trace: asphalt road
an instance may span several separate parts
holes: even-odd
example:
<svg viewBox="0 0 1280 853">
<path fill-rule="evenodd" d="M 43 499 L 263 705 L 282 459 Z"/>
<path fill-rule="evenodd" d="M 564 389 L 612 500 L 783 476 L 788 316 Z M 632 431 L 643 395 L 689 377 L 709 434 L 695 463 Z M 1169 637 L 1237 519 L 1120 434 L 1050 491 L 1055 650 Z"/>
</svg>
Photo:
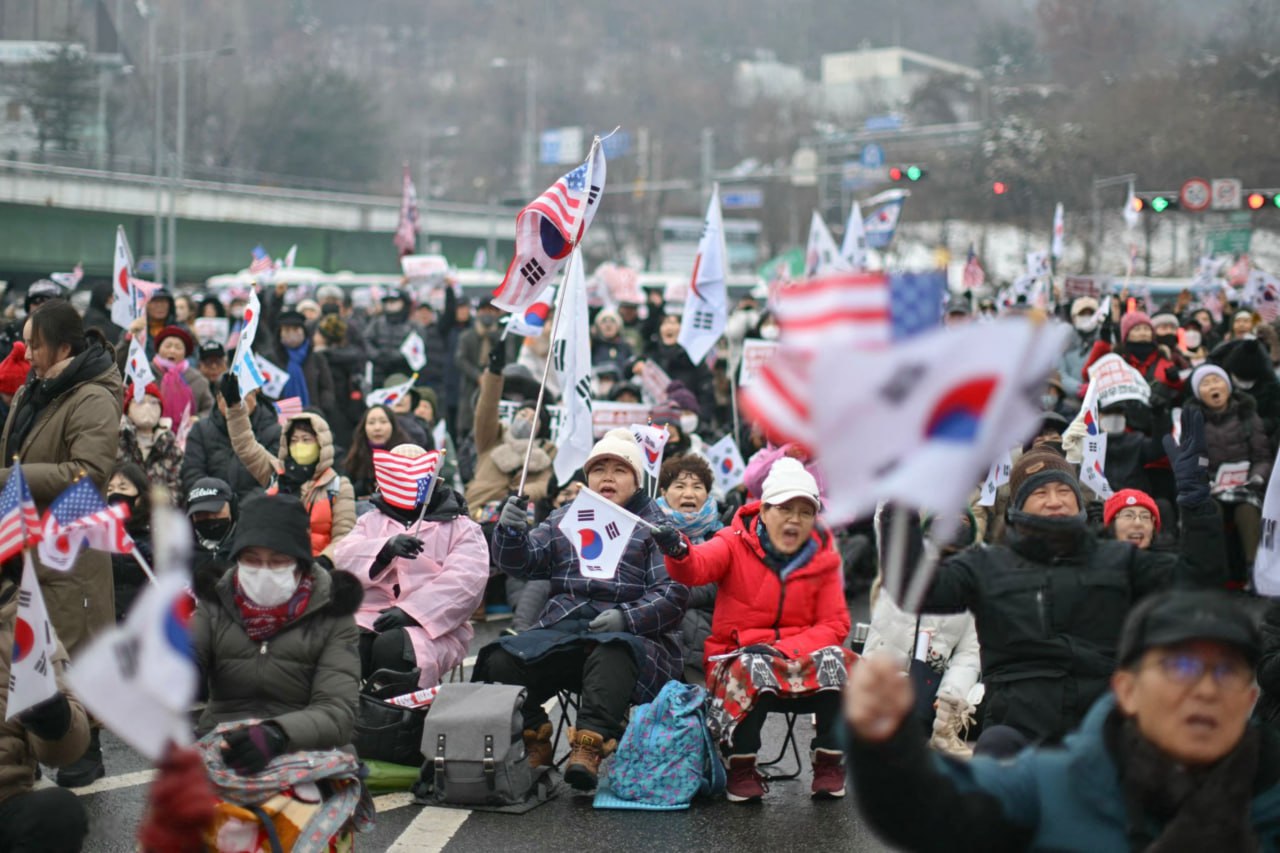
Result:
<svg viewBox="0 0 1280 853">
<path fill-rule="evenodd" d="M 513 853 L 554 849 L 616 853 L 623 850 L 704 851 L 720 849 L 767 851 L 838 849 L 849 851 L 879 851 L 889 849 L 877 841 L 859 818 L 851 800 L 814 801 L 809 798 L 808 742 L 813 733 L 808 718 L 799 719 L 796 730 L 804 765 L 798 780 L 774 782 L 763 804 L 730 804 L 724 799 L 696 801 L 689 810 L 677 812 L 595 811 L 590 797 L 575 795 L 568 789 L 542 806 L 521 816 L 412 805 L 408 794 L 387 794 L 377 797 L 378 817 L 375 829 L 357 837 L 357 849 L 458 853 Z M 108 732 L 102 737 L 108 777 L 80 792 L 90 812 L 91 832 L 85 850 L 99 853 L 135 850 L 134 835 L 143 810 L 150 773 L 148 763 Z M 766 727 L 763 753 L 766 758 L 776 755 L 786 733 L 783 718 L 775 715 Z M 503 623 L 479 624 L 471 654 L 495 637 Z M 855 619 L 866 619 L 865 601 L 853 605 Z M 793 768 L 790 755 L 779 770 Z"/>
</svg>

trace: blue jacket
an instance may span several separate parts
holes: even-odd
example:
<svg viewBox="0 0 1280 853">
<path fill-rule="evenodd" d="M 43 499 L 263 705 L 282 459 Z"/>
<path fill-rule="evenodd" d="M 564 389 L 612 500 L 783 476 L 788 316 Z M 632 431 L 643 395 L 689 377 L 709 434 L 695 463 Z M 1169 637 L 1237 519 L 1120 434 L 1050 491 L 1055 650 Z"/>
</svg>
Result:
<svg viewBox="0 0 1280 853">
<path fill-rule="evenodd" d="M 850 761 L 856 792 L 865 817 L 890 841 L 908 850 L 983 850 L 1086 851 L 1090 853 L 1126 853 L 1129 849 L 1125 798 L 1115 760 L 1104 741 L 1103 725 L 1116 704 L 1110 691 L 1095 703 L 1076 732 L 1067 737 L 1060 748 L 1032 748 L 1005 762 L 980 757 L 964 762 L 929 753 L 909 725 L 884 744 L 872 745 L 850 740 Z M 1277 764 L 1277 737 L 1264 730 L 1252 809 L 1252 823 L 1264 851 L 1280 851 L 1280 768 Z M 904 801 L 916 804 L 904 809 Z"/>
</svg>

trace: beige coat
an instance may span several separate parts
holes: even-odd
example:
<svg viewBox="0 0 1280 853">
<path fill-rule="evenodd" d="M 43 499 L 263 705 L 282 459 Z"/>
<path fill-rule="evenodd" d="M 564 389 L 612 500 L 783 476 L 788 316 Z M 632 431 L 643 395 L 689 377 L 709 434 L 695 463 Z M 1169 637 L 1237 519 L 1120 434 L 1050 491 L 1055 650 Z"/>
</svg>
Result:
<svg viewBox="0 0 1280 853">
<path fill-rule="evenodd" d="M 83 473 L 88 475 L 100 491 L 104 489 L 115 464 L 118 446 L 123 387 L 115 362 L 108 362 L 104 369 L 56 397 L 40 412 L 18 451 L 36 505 L 42 515 L 52 501 Z M 72 658 L 88 639 L 114 624 L 114 592 L 110 555 L 102 551 L 84 550 L 70 572 L 59 572 L 37 565 L 38 577 L 54 628 Z M 33 385 L 24 385 L 15 395 L 9 417 L 0 436 L 0 448 L 7 447 L 16 414 Z M 7 481 L 11 468 L 0 469 L 0 481 Z M 75 360 L 66 370 L 76 369 Z"/>
<path fill-rule="evenodd" d="M 473 516 L 480 514 L 486 502 L 503 500 L 517 493 L 528 441 L 513 439 L 499 420 L 498 405 L 503 390 L 503 377 L 486 371 L 481 374 L 479 384 L 480 392 L 476 408 L 473 434 L 477 453 L 476 471 L 465 492 L 466 501 Z M 550 484 L 555 446 L 545 441 L 537 441 L 532 452 L 524 492 L 534 503 L 546 497 Z"/>
<path fill-rule="evenodd" d="M 37 762 L 56 767 L 65 766 L 79 759 L 89 745 L 89 725 L 86 711 L 70 694 L 64 679 L 64 673 L 68 660 L 66 650 L 58 643 L 52 662 L 60 690 L 69 697 L 71 709 L 71 726 L 63 737 L 55 741 L 45 741 L 28 732 L 17 719 L 6 721 L 8 686 L 13 648 L 14 631 L 18 606 L 17 589 L 9 580 L 0 581 L 0 683 L 7 688 L 0 692 L 0 801 L 32 789 Z"/>
<path fill-rule="evenodd" d="M 317 497 L 324 498 L 329 491 L 330 484 L 336 480 L 338 487 L 332 501 L 332 532 L 330 541 L 320 554 L 332 560 L 333 546 L 354 528 L 356 521 L 355 497 L 352 483 L 333 469 L 334 447 L 331 430 L 323 417 L 306 411 L 293 417 L 283 426 L 278 455 L 273 455 L 255 439 L 246 406 L 242 403 L 226 408 L 228 432 L 232 446 L 243 465 L 260 484 L 267 487 L 283 470 L 289 452 L 287 438 L 291 423 L 304 420 L 316 434 L 320 448 L 315 477 L 301 487 L 300 499 L 309 512 Z"/>
</svg>

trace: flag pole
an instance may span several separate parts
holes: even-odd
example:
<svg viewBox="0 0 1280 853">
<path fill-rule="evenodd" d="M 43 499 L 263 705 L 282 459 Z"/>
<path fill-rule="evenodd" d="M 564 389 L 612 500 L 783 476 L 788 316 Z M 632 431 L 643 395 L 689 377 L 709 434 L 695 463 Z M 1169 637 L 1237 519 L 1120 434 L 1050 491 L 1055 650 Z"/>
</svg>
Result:
<svg viewBox="0 0 1280 853">
<path fill-rule="evenodd" d="M 518 495 L 524 495 L 531 453 L 538 430 L 538 421 L 543 404 L 550 367 L 555 354 L 556 333 L 560 322 L 565 294 L 568 288 L 569 274 L 575 261 L 581 263 L 578 255 L 581 223 L 585 221 L 586 212 L 590 202 L 587 198 L 582 205 L 581 211 L 574 223 L 570 237 L 572 241 L 572 249 L 564 269 L 564 275 L 556 299 L 551 335 L 551 345 L 544 367 L 533 416 L 532 428 L 522 467 L 518 491 Z M 590 191 L 595 150 L 601 145 L 601 138 L 596 136 L 587 157 L 588 165 L 586 187 Z"/>
<path fill-rule="evenodd" d="M 137 563 L 152 585 L 157 584 L 157 579 L 151 567 L 140 552 L 135 543 L 135 546 L 131 553 Z"/>
<path fill-rule="evenodd" d="M 635 522 L 652 530 L 657 530 L 659 526 L 650 522 L 636 514 L 631 512 L 624 507 L 614 504 L 616 510 Z M 581 490 L 587 492 L 603 502 L 613 504 L 614 502 L 584 485 Z"/>
<path fill-rule="evenodd" d="M 439 477 L 440 473 L 443 468 L 443 461 L 446 451 L 443 449 L 438 449 L 439 457 L 436 464 L 436 470 L 432 475 L 432 480 L 426 495 L 424 497 L 421 508 L 413 529 L 412 536 L 416 538 L 425 515 L 426 509 L 434 493 Z"/>
<path fill-rule="evenodd" d="M 739 413 L 737 398 L 738 390 L 737 383 L 735 375 L 737 371 L 731 362 L 728 366 L 728 376 L 730 387 L 730 392 L 731 412 L 733 431 L 733 440 L 736 445 L 741 441 Z M 740 356 L 739 363 L 740 368 L 742 356 Z"/>
</svg>

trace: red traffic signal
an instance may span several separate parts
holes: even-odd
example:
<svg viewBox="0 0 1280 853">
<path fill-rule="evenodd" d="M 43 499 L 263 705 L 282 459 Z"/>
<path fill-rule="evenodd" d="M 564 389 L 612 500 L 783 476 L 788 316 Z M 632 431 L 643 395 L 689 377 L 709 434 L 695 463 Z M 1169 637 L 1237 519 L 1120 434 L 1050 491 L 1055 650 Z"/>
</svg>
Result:
<svg viewBox="0 0 1280 853">
<path fill-rule="evenodd" d="M 1249 209 L 1254 210 L 1260 209 L 1267 203 L 1267 198 L 1263 193 L 1253 192 L 1246 197 L 1246 204 Z"/>
<path fill-rule="evenodd" d="M 992 185 L 992 190 L 995 195 L 1003 195 L 1007 193 L 1008 189 L 1007 185 L 1001 181 L 995 181 Z"/>
<path fill-rule="evenodd" d="M 889 168 L 889 176 L 891 180 L 896 182 L 902 180 L 904 176 L 902 168 L 895 166 Z"/>
</svg>

